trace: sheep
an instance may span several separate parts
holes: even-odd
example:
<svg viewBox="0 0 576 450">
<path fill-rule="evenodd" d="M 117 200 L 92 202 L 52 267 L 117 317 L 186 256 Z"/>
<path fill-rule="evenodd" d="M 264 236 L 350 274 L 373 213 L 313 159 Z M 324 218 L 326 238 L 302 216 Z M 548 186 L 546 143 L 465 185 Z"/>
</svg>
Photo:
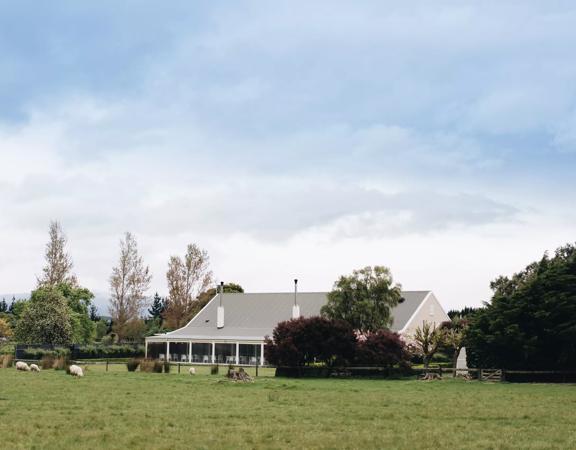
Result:
<svg viewBox="0 0 576 450">
<path fill-rule="evenodd" d="M 27 363 L 20 361 L 18 361 L 15 366 L 17 371 L 29 371 L 31 370 Z"/>
<path fill-rule="evenodd" d="M 30 366 L 30 370 L 33 372 L 40 372 L 40 370 L 39 366 L 35 364 L 31 364 Z"/>
<path fill-rule="evenodd" d="M 189 372 L 190 375 L 195 375 L 196 373 L 196 371 L 194 367 L 190 367 Z"/>
<path fill-rule="evenodd" d="M 72 365 L 69 367 L 69 371 L 70 375 L 78 377 L 83 377 L 83 372 L 82 368 L 76 365 Z"/>
</svg>

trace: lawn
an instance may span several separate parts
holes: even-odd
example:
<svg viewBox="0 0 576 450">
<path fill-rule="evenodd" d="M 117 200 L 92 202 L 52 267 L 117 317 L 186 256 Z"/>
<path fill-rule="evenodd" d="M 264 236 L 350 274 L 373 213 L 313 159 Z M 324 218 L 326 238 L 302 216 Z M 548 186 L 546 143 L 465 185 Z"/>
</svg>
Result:
<svg viewBox="0 0 576 450">
<path fill-rule="evenodd" d="M 317 379 L 297 380 L 260 377 L 252 384 L 233 384 L 220 376 L 176 374 L 129 373 L 118 365 L 107 373 L 100 367 L 90 367 L 83 379 L 75 379 L 60 371 L 49 370 L 38 373 L 19 373 L 14 369 L 0 369 L 0 448 L 126 448 L 149 449 L 232 448 L 363 448 L 418 449 L 422 448 L 487 449 L 521 448 L 525 449 L 576 448 L 576 386 L 569 385 L 485 383 L 448 380 L 434 382 L 371 380 Z"/>
</svg>

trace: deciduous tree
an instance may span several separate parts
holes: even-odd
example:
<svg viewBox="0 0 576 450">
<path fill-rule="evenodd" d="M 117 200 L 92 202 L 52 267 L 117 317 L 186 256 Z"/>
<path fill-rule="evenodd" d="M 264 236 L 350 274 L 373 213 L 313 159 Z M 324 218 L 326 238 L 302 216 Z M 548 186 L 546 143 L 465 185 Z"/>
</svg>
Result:
<svg viewBox="0 0 576 450">
<path fill-rule="evenodd" d="M 443 334 L 441 329 L 427 322 L 423 322 L 415 331 L 413 340 L 414 340 L 415 349 L 423 357 L 424 368 L 428 368 L 431 360 L 434 355 L 443 341 Z"/>
<path fill-rule="evenodd" d="M 388 330 L 379 330 L 376 332 L 358 336 L 356 355 L 356 361 L 360 364 L 374 366 L 392 367 L 397 365 L 404 366 L 409 366 L 410 362 L 410 355 L 406 348 L 406 344 L 402 339 L 399 334 Z"/>
<path fill-rule="evenodd" d="M 142 312 L 146 305 L 146 292 L 149 288 L 151 276 L 148 266 L 144 265 L 142 258 L 138 253 L 137 242 L 131 233 L 127 232 L 120 242 L 120 253 L 118 265 L 113 268 L 110 280 L 111 297 L 109 311 L 113 319 L 113 329 L 121 341 L 126 337 L 126 326 L 131 321 L 139 319 Z"/>
<path fill-rule="evenodd" d="M 13 332 L 12 328 L 7 320 L 3 318 L 0 318 L 0 341 L 9 339 L 13 336 Z"/>
<path fill-rule="evenodd" d="M 174 256 L 170 257 L 166 276 L 168 285 L 169 294 L 166 302 L 166 306 L 163 316 L 165 320 L 165 326 L 172 329 L 180 327 L 184 325 L 191 319 L 194 308 L 194 304 L 199 294 L 207 289 L 212 282 L 212 273 L 209 268 L 209 258 L 207 252 L 201 249 L 195 244 L 189 244 L 184 258 Z"/>
<path fill-rule="evenodd" d="M 274 365 L 283 366 L 300 366 L 317 362 L 330 365 L 344 364 L 353 360 L 356 346 L 356 337 L 352 328 L 347 322 L 340 320 L 335 320 L 322 317 L 312 317 L 306 318 L 302 317 L 279 323 L 274 329 L 272 339 L 266 339 L 266 360 Z"/>
<path fill-rule="evenodd" d="M 37 289 L 33 292 L 31 298 L 26 304 L 20 318 L 17 323 L 15 331 L 15 338 L 19 343 L 30 344 L 42 344 L 65 345 L 71 344 L 73 339 L 73 331 L 70 314 L 70 310 L 66 299 L 59 290 L 53 287 L 45 287 Z"/>
<path fill-rule="evenodd" d="M 46 264 L 44 268 L 42 277 L 38 279 L 38 285 L 52 287 L 62 283 L 72 284 L 76 284 L 76 278 L 71 272 L 73 266 L 71 258 L 66 251 L 67 240 L 59 222 L 54 221 L 50 223 L 49 232 L 49 241 L 46 246 L 45 256 Z"/>
</svg>

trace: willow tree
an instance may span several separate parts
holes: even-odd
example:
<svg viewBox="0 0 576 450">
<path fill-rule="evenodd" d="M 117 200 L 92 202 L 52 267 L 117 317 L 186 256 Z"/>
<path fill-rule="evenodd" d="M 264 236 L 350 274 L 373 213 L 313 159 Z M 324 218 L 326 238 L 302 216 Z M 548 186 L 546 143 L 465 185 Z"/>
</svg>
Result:
<svg viewBox="0 0 576 450">
<path fill-rule="evenodd" d="M 335 284 L 333 289 L 328 295 L 328 303 L 320 309 L 322 315 L 332 319 L 346 320 L 356 331 L 369 332 L 381 329 L 386 329 L 392 325 L 391 309 L 401 301 L 401 286 L 394 283 L 392 275 L 388 268 L 381 266 L 375 266 L 353 271 L 351 275 L 341 276 Z"/>
<path fill-rule="evenodd" d="M 133 235 L 127 231 L 120 243 L 120 253 L 118 265 L 113 268 L 110 280 L 111 297 L 109 311 L 113 321 L 113 330 L 121 341 L 126 337 L 128 330 L 132 328 L 132 322 L 141 320 L 141 315 L 147 304 L 146 292 L 150 287 L 151 275 L 148 266 L 144 265 L 142 258 L 138 252 L 137 243 Z"/>
</svg>

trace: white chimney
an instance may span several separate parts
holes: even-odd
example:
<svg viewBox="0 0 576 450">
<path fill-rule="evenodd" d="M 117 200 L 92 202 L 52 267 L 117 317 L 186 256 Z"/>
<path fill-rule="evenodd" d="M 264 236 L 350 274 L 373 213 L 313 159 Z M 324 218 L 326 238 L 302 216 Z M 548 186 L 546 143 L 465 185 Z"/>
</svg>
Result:
<svg viewBox="0 0 576 450">
<path fill-rule="evenodd" d="M 219 301 L 219 305 L 217 309 L 217 328 L 223 328 L 224 326 L 224 308 L 222 305 L 223 288 L 224 282 L 221 282 L 220 284 Z"/>
<path fill-rule="evenodd" d="M 292 310 L 292 319 L 296 319 L 300 317 L 300 308 L 297 302 L 297 285 L 298 281 L 296 278 L 294 281 L 295 288 L 294 293 L 294 304 Z"/>
</svg>

